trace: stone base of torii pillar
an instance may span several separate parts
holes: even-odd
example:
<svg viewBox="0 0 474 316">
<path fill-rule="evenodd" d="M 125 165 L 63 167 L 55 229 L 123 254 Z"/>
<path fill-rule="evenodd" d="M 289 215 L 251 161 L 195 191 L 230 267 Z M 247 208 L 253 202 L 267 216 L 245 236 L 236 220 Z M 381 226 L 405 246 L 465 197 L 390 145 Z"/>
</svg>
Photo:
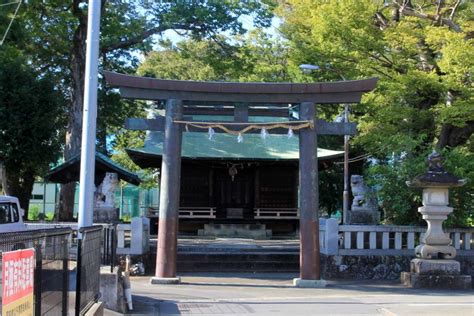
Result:
<svg viewBox="0 0 474 316">
<path fill-rule="evenodd" d="M 410 266 L 410 272 L 401 272 L 401 280 L 402 284 L 414 288 L 456 289 L 463 290 L 472 288 L 472 277 L 469 275 L 461 275 L 460 263 L 454 259 L 456 255 L 456 249 L 451 246 L 451 240 L 448 234 L 444 233 L 442 227 L 442 223 L 453 210 L 449 205 L 449 188 L 462 186 L 465 182 L 450 174 L 444 170 L 442 165 L 443 159 L 438 153 L 434 152 L 428 157 L 429 167 L 428 172 L 418 176 L 411 182 L 407 182 L 407 186 L 423 188 L 423 206 L 417 210 L 422 214 L 424 220 L 428 223 L 427 231 L 420 239 L 421 244 L 416 247 L 415 252 L 417 258 L 412 260 Z"/>
</svg>

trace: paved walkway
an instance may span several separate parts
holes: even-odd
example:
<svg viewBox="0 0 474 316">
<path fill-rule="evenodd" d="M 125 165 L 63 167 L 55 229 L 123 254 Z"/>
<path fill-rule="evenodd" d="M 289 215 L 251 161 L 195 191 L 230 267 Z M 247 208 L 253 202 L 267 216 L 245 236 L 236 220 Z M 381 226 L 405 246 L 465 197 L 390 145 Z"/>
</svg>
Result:
<svg viewBox="0 0 474 316">
<path fill-rule="evenodd" d="M 202 274 L 182 275 L 182 285 L 149 285 L 149 277 L 133 277 L 132 284 L 134 311 L 129 315 L 158 315 L 162 316 L 179 315 L 291 315 L 428 315 L 459 315 L 474 316 L 474 291 L 434 291 L 407 289 L 397 283 L 382 281 L 367 282 L 341 281 L 331 281 L 325 289 L 300 289 L 291 287 L 293 274 L 250 274 L 222 273 Z M 105 315 L 119 315 L 107 310 Z"/>
</svg>

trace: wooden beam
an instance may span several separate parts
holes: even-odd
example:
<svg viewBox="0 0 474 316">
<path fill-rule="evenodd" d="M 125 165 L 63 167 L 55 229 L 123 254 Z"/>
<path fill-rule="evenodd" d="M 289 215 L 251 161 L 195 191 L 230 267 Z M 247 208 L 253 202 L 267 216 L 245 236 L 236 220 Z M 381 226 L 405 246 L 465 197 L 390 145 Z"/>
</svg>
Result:
<svg viewBox="0 0 474 316">
<path fill-rule="evenodd" d="M 273 94 L 269 93 L 265 94 L 226 93 L 217 93 L 178 91 L 157 90 L 129 87 L 121 87 L 120 90 L 121 97 L 129 99 L 144 100 L 164 100 L 176 98 L 191 101 L 221 101 L 225 102 L 268 103 L 281 104 L 287 108 L 288 103 L 299 103 L 311 101 L 320 104 L 356 103 L 360 103 L 361 97 L 364 91 L 340 92 L 316 93 L 287 93 Z"/>
<path fill-rule="evenodd" d="M 186 115 L 211 115 L 230 116 L 234 116 L 234 108 L 221 108 L 199 107 L 185 107 L 183 113 Z M 248 116 L 260 116 L 283 117 L 289 117 L 289 109 L 281 107 L 277 109 L 270 109 L 254 108 L 248 107 Z"/>
<path fill-rule="evenodd" d="M 318 120 L 315 125 L 315 130 L 318 135 L 355 135 L 357 132 L 357 123 L 334 123 L 323 120 Z M 165 119 L 164 117 L 157 117 L 159 118 L 151 119 L 129 118 L 125 120 L 125 128 L 131 130 L 164 131 Z M 277 128 L 269 131 L 270 134 L 284 134 L 288 133 L 288 130 L 284 128 Z M 207 129 L 202 129 L 188 125 L 188 132 L 207 132 Z M 241 130 L 244 126 L 236 126 L 228 125 L 225 127 L 235 131 Z M 248 132 L 249 133 L 260 133 L 260 130 L 255 129 Z M 215 133 L 223 133 L 222 129 L 215 129 Z M 210 121 L 198 121 L 194 120 L 195 123 L 212 122 Z M 191 120 L 191 117 L 184 117 L 185 120 Z M 182 124 L 182 131 L 186 127 Z"/>
<path fill-rule="evenodd" d="M 264 94 L 320 94 L 335 93 L 358 92 L 368 92 L 374 89 L 378 78 L 372 78 L 360 80 L 352 80 L 333 82 L 303 83 L 272 83 L 250 82 L 220 82 L 198 81 L 167 80 L 133 76 L 111 72 L 104 71 L 105 78 L 109 85 L 117 87 L 124 87 L 173 92 L 216 94 L 251 94 L 255 95 Z M 265 102 L 271 103 L 269 100 Z"/>
<path fill-rule="evenodd" d="M 353 135 L 357 134 L 357 124 L 352 122 L 346 123 L 342 122 L 340 123 L 328 122 L 324 120 L 318 120 L 315 124 L 315 130 L 318 135 Z"/>
</svg>

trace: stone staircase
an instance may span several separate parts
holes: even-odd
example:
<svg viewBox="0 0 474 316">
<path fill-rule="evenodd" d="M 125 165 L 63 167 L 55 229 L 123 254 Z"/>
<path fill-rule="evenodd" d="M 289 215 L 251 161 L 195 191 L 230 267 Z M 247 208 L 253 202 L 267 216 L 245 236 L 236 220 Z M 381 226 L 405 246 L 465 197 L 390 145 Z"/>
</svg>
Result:
<svg viewBox="0 0 474 316">
<path fill-rule="evenodd" d="M 203 229 L 198 229 L 198 236 L 203 237 L 233 237 L 259 239 L 266 239 L 272 237 L 272 231 L 266 228 L 266 224 L 254 223 L 234 223 L 230 224 L 224 223 L 213 223 L 211 224 L 205 224 Z"/>
<path fill-rule="evenodd" d="M 179 239 L 178 248 L 177 269 L 178 273 L 185 272 L 244 272 L 248 273 L 265 272 L 299 272 L 299 240 L 262 240 L 235 238 L 196 239 Z M 156 249 L 154 254 L 150 255 L 150 259 L 155 260 L 156 254 Z M 150 262 L 152 268 L 155 266 L 155 262 Z"/>
</svg>

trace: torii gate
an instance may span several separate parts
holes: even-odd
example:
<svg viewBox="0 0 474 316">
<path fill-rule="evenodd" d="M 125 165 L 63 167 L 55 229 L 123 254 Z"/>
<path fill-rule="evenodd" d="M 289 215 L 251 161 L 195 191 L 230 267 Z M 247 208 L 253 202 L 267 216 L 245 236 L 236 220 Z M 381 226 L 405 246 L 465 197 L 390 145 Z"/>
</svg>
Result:
<svg viewBox="0 0 474 316">
<path fill-rule="evenodd" d="M 356 133 L 356 123 L 332 123 L 317 119 L 317 104 L 360 103 L 362 94 L 374 89 L 378 79 L 374 78 L 362 80 L 322 83 L 297 84 L 293 83 L 259 83 L 207 82 L 164 80 L 132 76 L 109 72 L 105 72 L 105 77 L 108 84 L 119 88 L 122 98 L 148 100 L 166 100 L 166 116 L 155 119 L 128 119 L 126 125 L 128 129 L 163 131 L 165 135 L 163 149 L 161 175 L 159 221 L 156 270 L 152 283 L 179 283 L 176 272 L 178 222 L 180 186 L 181 152 L 182 133 L 187 131 L 206 132 L 205 126 L 212 122 L 197 122 L 187 118 L 182 114 L 216 114 L 229 113 L 229 106 L 223 108 L 222 104 L 233 105 L 234 122 L 225 126 L 228 131 L 238 131 L 249 124 L 248 115 L 275 115 L 277 111 L 254 106 L 261 104 L 270 104 L 286 108 L 290 104 L 299 104 L 299 122 L 288 121 L 282 124 L 288 128 L 303 122 L 309 123 L 299 131 L 299 176 L 300 242 L 300 278 L 295 280 L 295 286 L 314 287 L 325 286 L 320 277 L 319 213 L 317 142 L 317 135 L 352 135 Z M 270 131 L 274 133 L 287 133 L 284 127 Z M 254 133 L 259 131 L 251 130 L 247 133 Z"/>
</svg>

